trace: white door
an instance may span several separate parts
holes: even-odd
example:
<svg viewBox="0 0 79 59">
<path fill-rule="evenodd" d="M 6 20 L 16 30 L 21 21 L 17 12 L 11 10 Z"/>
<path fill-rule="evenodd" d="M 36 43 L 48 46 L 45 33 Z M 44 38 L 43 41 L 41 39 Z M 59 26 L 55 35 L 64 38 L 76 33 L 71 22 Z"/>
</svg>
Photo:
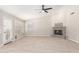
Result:
<svg viewBox="0 0 79 59">
<path fill-rule="evenodd" d="M 5 44 L 11 41 L 12 39 L 13 32 L 12 31 L 12 20 L 8 18 L 4 18 L 3 23 L 3 44 Z"/>
</svg>

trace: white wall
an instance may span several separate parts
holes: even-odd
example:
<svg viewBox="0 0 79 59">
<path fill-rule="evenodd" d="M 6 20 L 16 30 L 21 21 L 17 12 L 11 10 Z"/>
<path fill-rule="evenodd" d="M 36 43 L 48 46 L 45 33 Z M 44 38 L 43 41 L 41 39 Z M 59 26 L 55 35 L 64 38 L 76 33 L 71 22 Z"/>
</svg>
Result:
<svg viewBox="0 0 79 59">
<path fill-rule="evenodd" d="M 65 12 L 64 18 L 65 22 L 64 23 L 66 24 L 67 28 L 67 33 L 68 39 L 72 40 L 79 43 L 79 25 L 78 27 L 79 23 L 79 6 L 64 6 L 63 8 Z M 72 12 L 75 12 L 75 14 L 71 15 Z"/>
<path fill-rule="evenodd" d="M 26 35 L 37 36 L 47 36 L 51 35 L 52 31 L 51 33 L 52 29 L 51 20 L 51 16 L 49 15 L 45 16 L 43 16 L 39 18 L 31 19 L 30 19 L 26 21 Z"/>
<path fill-rule="evenodd" d="M 55 12 L 53 14 L 51 20 L 52 18 L 52 25 L 53 27 L 55 23 L 63 22 L 61 23 L 65 24 L 63 25 L 67 27 L 66 31 L 67 29 L 67 38 L 70 40 L 72 40 L 79 43 L 79 25 L 78 27 L 79 23 L 79 6 L 75 6 L 71 5 L 72 6 L 67 5 L 69 6 L 64 6 L 59 10 L 55 10 Z M 71 15 L 72 12 L 75 12 L 75 14 Z"/>
<path fill-rule="evenodd" d="M 17 36 L 17 40 L 18 39 L 24 36 L 25 31 L 25 27 L 23 26 L 25 26 L 25 22 L 21 20 L 15 19 L 14 22 L 14 35 Z"/>
<path fill-rule="evenodd" d="M 24 29 L 25 27 L 24 27 L 25 26 L 25 22 L 23 20 L 19 19 L 18 17 L 14 16 L 12 14 L 10 14 L 2 10 L 0 10 L 1 12 L 0 12 L 0 17 L 2 17 L 2 18 L 0 18 L 0 24 L 1 26 L 0 26 L 0 29 L 1 31 L 0 32 L 2 32 L 2 34 L 1 34 L 0 42 L 1 44 L 4 44 L 10 41 L 14 41 L 14 40 L 17 40 L 15 39 L 15 35 L 17 35 L 17 39 L 21 38 L 24 35 Z M 7 38 L 7 36 L 9 36 L 9 39 L 6 39 Z M 7 29 L 9 32 L 7 33 Z M 8 35 L 7 35 L 8 34 Z"/>
<path fill-rule="evenodd" d="M 2 11 L 0 9 L 0 45 L 2 44 L 3 34 L 2 36 L 3 30 L 3 26 L 2 15 Z"/>
<path fill-rule="evenodd" d="M 58 9 L 53 11 L 52 14 L 51 20 L 52 24 L 52 28 L 55 24 L 56 23 L 62 23 L 60 22 L 64 23 L 65 19 L 64 21 L 64 11 L 62 7 Z"/>
</svg>

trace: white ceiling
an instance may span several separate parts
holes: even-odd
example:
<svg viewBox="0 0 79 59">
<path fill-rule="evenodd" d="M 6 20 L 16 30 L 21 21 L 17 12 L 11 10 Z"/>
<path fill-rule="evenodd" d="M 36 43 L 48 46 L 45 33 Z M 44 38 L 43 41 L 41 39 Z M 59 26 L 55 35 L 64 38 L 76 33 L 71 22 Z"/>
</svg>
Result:
<svg viewBox="0 0 79 59">
<path fill-rule="evenodd" d="M 47 14 L 43 12 L 41 12 L 41 5 L 3 5 L 1 6 L 0 7 L 0 8 L 7 12 L 20 18 L 24 20 L 35 18 L 40 17 L 45 15 L 49 15 L 53 13 L 55 9 L 56 10 L 57 10 L 61 8 L 63 6 L 59 5 L 47 5 L 44 7 L 52 7 L 54 9 L 47 11 L 50 13 Z"/>
</svg>

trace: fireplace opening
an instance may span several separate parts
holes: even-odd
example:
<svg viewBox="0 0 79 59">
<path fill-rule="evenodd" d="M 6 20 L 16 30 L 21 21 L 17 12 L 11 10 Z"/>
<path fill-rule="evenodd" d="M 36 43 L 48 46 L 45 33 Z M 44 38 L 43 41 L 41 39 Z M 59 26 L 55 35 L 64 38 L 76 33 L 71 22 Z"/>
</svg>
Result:
<svg viewBox="0 0 79 59">
<path fill-rule="evenodd" d="M 54 30 L 54 34 L 57 35 L 63 35 L 63 31 L 61 30 Z"/>
</svg>

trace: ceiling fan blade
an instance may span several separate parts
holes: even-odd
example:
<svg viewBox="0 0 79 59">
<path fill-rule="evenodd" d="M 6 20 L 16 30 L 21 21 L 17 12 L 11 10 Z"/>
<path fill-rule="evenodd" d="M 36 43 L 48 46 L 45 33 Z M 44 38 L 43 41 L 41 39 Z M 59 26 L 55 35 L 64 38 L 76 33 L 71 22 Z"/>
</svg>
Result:
<svg viewBox="0 0 79 59">
<path fill-rule="evenodd" d="M 47 8 L 44 10 L 49 10 L 53 8 Z"/>
<path fill-rule="evenodd" d="M 47 14 L 49 12 L 45 10 L 44 10 Z"/>
</svg>

